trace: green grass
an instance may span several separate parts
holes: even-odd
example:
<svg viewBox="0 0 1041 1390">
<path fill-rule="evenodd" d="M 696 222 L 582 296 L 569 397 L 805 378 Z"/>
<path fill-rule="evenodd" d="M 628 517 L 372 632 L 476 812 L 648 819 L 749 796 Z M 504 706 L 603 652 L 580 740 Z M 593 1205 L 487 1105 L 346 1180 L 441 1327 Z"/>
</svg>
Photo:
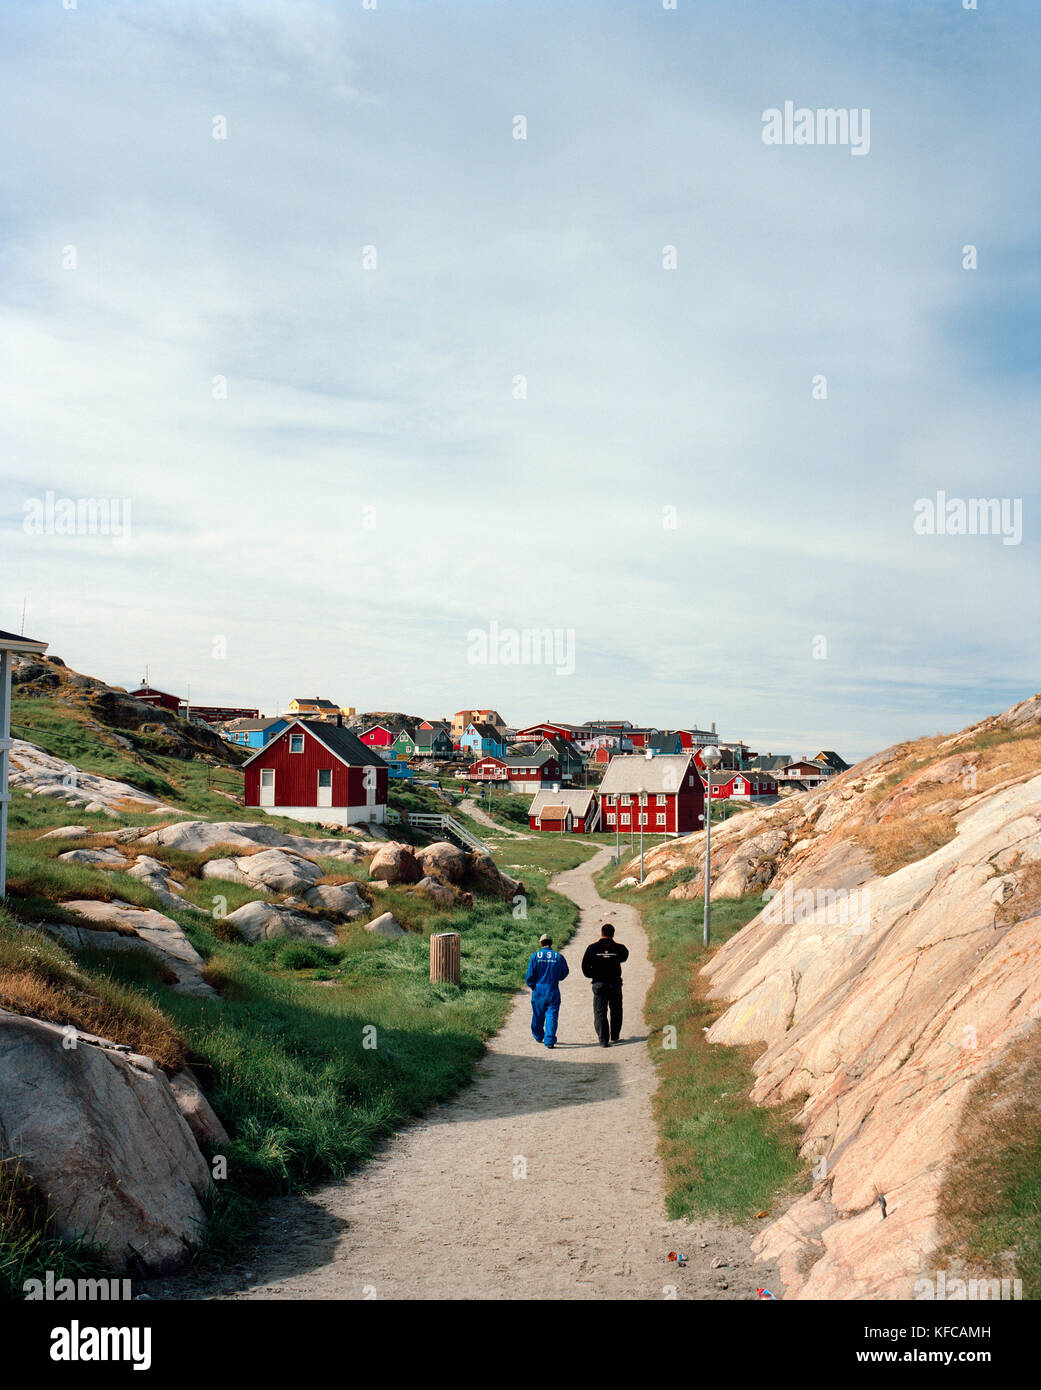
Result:
<svg viewBox="0 0 1041 1390">
<path fill-rule="evenodd" d="M 751 1064 L 761 1048 L 709 1045 L 704 1032 L 726 1007 L 725 1002 L 706 999 L 706 980 L 697 973 L 709 956 L 702 943 L 703 901 L 669 901 L 669 882 L 641 891 L 637 903 L 648 935 L 655 976 L 646 1005 L 652 1054 L 660 1076 L 654 1106 L 659 1132 L 659 1149 L 665 1165 L 668 1216 L 676 1218 L 710 1214 L 745 1224 L 797 1189 L 807 1173 L 798 1151 L 800 1135 L 791 1122 L 798 1104 L 769 1109 L 755 1105 L 748 1096 L 754 1081 Z M 762 907 L 761 898 L 714 900 L 712 912 L 713 951 L 740 930 Z M 619 871 L 610 867 L 599 876 L 599 892 L 612 900 L 634 902 L 634 896 L 610 888 Z M 668 1027 L 675 1029 L 675 1048 L 666 1047 Z"/>
</svg>

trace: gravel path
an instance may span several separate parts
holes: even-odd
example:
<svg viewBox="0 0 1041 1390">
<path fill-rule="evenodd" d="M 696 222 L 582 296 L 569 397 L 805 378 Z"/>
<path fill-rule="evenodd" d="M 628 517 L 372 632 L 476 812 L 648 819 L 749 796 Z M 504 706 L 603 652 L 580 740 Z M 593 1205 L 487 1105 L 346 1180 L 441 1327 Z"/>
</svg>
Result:
<svg viewBox="0 0 1041 1390">
<path fill-rule="evenodd" d="M 328 1185 L 309 1198 L 286 1198 L 266 1206 L 257 1255 L 208 1284 L 179 1279 L 157 1282 L 152 1296 L 296 1299 L 755 1299 L 757 1283 L 778 1292 L 775 1271 L 751 1264 L 748 1233 L 714 1221 L 669 1222 L 663 1216 L 663 1178 L 650 1106 L 656 1080 L 641 1007 L 653 973 L 637 910 L 599 899 L 592 878 L 609 857 L 607 848 L 581 866 L 556 876 L 551 885 L 582 907 L 580 927 L 565 953 L 572 972 L 563 985 L 558 1048 L 548 1051 L 530 1038 L 528 992 L 524 989 L 469 1086 L 454 1100 L 387 1142 L 377 1157 L 346 1182 Z M 590 984 L 580 973 L 581 954 L 608 917 L 631 952 L 625 971 L 625 1018 L 620 1045 L 601 1050 L 593 1033 Z M 671 1250 L 690 1257 L 683 1268 L 667 1259 Z"/>
<path fill-rule="evenodd" d="M 502 825 L 493 819 L 472 799 L 464 799 L 459 804 L 459 809 L 481 825 L 494 830 L 506 837 L 525 840 L 531 838 L 531 834 L 513 830 Z"/>
</svg>

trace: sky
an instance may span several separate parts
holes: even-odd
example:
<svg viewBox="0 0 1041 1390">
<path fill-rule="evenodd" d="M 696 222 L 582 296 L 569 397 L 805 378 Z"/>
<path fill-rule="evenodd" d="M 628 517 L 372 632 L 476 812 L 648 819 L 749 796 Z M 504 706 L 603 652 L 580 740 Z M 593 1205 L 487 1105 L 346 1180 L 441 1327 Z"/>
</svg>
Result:
<svg viewBox="0 0 1041 1390">
<path fill-rule="evenodd" d="M 484 2 L 196 0 L 10 0 L 0 10 L 0 85 L 6 138 L 1 187 L 0 628 L 41 638 L 71 666 L 130 689 L 140 678 L 196 701 L 282 709 L 294 695 L 437 717 L 465 707 L 495 707 L 511 724 L 606 717 L 665 727 L 709 725 L 764 752 L 837 750 L 851 760 L 902 739 L 959 728 L 1037 691 L 1041 600 L 1038 461 L 1041 260 L 1036 96 L 1041 10 L 1029 0 L 835 4 L 830 0 Z M 765 143 L 766 111 L 861 112 L 862 153 L 849 143 Z M 948 535 L 929 516 L 983 497 L 1005 504 L 1008 525 Z M 88 505 L 110 501 L 109 534 L 90 534 Z"/>
</svg>

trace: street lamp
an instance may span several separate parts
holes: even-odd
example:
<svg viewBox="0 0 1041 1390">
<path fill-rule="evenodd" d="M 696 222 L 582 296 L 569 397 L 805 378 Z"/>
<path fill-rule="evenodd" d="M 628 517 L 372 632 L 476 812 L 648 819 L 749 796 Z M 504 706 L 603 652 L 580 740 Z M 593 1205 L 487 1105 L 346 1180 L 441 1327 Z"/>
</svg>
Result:
<svg viewBox="0 0 1041 1390">
<path fill-rule="evenodd" d="M 706 773 L 705 782 L 705 802 L 704 813 L 706 837 L 705 863 L 704 910 L 703 943 L 707 948 L 710 943 L 710 861 L 711 839 L 711 785 L 712 771 L 722 762 L 722 755 L 717 747 L 709 746 L 701 750 L 700 757 Z"/>
<path fill-rule="evenodd" d="M 644 874 L 644 814 L 642 809 L 647 794 L 645 788 L 641 786 L 638 793 L 638 813 L 640 820 L 640 883 L 643 884 Z"/>
</svg>

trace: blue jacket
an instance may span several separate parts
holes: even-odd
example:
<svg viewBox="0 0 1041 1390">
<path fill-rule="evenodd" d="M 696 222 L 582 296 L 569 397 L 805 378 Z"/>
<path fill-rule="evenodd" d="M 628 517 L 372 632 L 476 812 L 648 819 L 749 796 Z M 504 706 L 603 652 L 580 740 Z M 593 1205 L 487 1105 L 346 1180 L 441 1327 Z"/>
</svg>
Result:
<svg viewBox="0 0 1041 1390">
<path fill-rule="evenodd" d="M 526 975 L 526 983 L 531 989 L 544 993 L 556 990 L 560 981 L 568 976 L 569 968 L 565 958 L 559 953 L 549 948 L 542 948 L 530 957 Z"/>
</svg>

